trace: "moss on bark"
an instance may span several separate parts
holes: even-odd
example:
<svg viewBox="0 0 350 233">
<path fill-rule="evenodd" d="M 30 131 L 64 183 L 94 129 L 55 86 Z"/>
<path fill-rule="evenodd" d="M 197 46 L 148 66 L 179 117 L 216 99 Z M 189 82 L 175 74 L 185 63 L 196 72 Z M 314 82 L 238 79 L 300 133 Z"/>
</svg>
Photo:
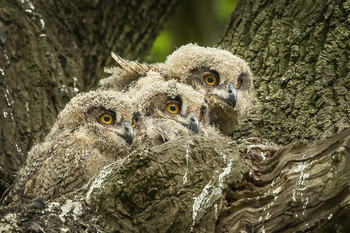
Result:
<svg viewBox="0 0 350 233">
<path fill-rule="evenodd" d="M 208 139 L 201 137 L 185 137 L 175 141 L 151 148 L 140 149 L 130 154 L 130 156 L 104 169 L 90 186 L 86 196 L 90 207 L 99 217 L 99 223 L 108 229 L 115 231 L 126 232 L 188 232 L 192 229 L 197 232 L 213 232 L 225 185 L 225 180 L 230 176 L 233 183 L 241 180 L 247 168 L 239 154 L 238 146 L 232 142 L 219 139 Z"/>
<path fill-rule="evenodd" d="M 282 1 L 263 1 L 241 0 L 237 6 L 226 31 L 219 44 L 224 47 L 247 60 L 253 71 L 255 78 L 256 97 L 254 114 L 251 118 L 256 129 L 253 133 L 250 127 L 242 128 L 243 134 L 252 134 L 265 137 L 285 144 L 296 140 L 305 139 L 310 141 L 331 136 L 345 128 L 349 127 L 350 100 L 348 95 L 350 88 L 350 68 L 348 60 L 350 48 L 350 23 L 348 17 L 350 13 L 350 1 L 344 1 Z"/>
<path fill-rule="evenodd" d="M 0 227 L 38 231 L 48 230 L 63 231 L 69 229 L 78 230 L 104 231 L 163 232 L 167 231 L 188 232 L 282 231 L 289 232 L 345 232 L 350 226 L 344 219 L 349 219 L 349 160 L 350 134 L 349 129 L 317 144 L 297 143 L 281 148 L 269 145 L 266 141 L 253 142 L 237 139 L 242 136 L 251 135 L 269 138 L 282 143 L 288 143 L 299 139 L 314 140 L 327 137 L 348 126 L 349 104 L 349 20 L 350 1 L 329 1 L 266 1 L 241 0 L 233 14 L 228 28 L 219 44 L 246 59 L 255 73 L 256 103 L 254 113 L 235 134 L 237 141 L 199 138 L 195 137 L 183 138 L 152 148 L 141 148 L 126 158 L 108 166 L 84 187 L 75 192 L 48 203 L 45 209 L 33 209 L 33 203 L 28 206 L 1 207 L 0 212 Z M 144 39 L 144 31 L 131 28 L 128 24 L 136 17 L 149 17 L 134 0 L 125 9 L 137 9 L 138 15 L 123 14 L 128 17 L 121 26 L 115 21 L 109 4 L 96 1 L 78 6 L 69 2 L 61 3 L 44 2 L 34 10 L 27 0 L 22 4 L 2 1 L 0 11 L 0 43 L 3 51 L 0 55 L 2 64 L 0 89 L 4 96 L 0 102 L 0 107 L 4 110 L 1 119 L 1 138 L 4 145 L 1 149 L 1 187 L 5 187 L 12 180 L 14 172 L 25 157 L 25 149 L 33 143 L 29 138 L 39 139 L 46 133 L 64 102 L 74 95 L 74 88 L 82 90 L 93 85 L 92 76 L 97 76 L 96 64 L 103 64 L 109 55 L 103 54 L 121 47 L 120 54 L 132 58 L 128 51 L 143 51 L 137 35 Z M 109 10 L 101 14 L 91 12 L 97 7 L 104 6 Z M 46 6 L 53 7 L 54 11 L 45 11 Z M 86 17 L 83 12 L 90 12 L 92 17 Z M 41 18 L 48 26 L 43 29 Z"/>
<path fill-rule="evenodd" d="M 144 147 L 132 152 L 129 156 L 106 167 L 82 188 L 53 200 L 45 201 L 46 208 L 37 200 L 32 203 L 0 208 L 0 229 L 24 231 L 35 228 L 35 232 L 58 232 L 67 229 L 78 232 L 90 231 L 113 232 L 256 232 L 264 231 L 275 232 L 347 232 L 350 226 L 348 220 L 350 216 L 349 165 L 350 130 L 348 129 L 329 139 L 313 145 L 297 143 L 281 148 L 265 140 L 255 139 L 236 141 L 219 138 L 208 139 L 201 137 L 183 137 L 165 144 L 151 148 Z"/>
</svg>

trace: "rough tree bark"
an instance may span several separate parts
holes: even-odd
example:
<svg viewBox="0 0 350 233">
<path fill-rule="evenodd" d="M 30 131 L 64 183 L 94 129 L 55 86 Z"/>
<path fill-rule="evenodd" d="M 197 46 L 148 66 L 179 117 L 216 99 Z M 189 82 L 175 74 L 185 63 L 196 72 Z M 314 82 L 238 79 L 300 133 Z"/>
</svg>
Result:
<svg viewBox="0 0 350 233">
<path fill-rule="evenodd" d="M 103 77 L 102 71 L 103 67 L 112 64 L 110 57 L 110 52 L 115 51 L 122 56 L 135 59 L 145 54 L 160 31 L 162 26 L 173 10 L 178 0 L 126 1 L 85 1 L 3 0 L 0 4 L 0 78 L 0 108 L 2 112 L 0 118 L 0 195 L 13 181 L 15 173 L 26 158 L 26 154 L 33 144 L 43 139 L 52 125 L 58 113 L 71 98 L 79 91 L 85 91 L 96 85 L 97 81 Z"/>
<path fill-rule="evenodd" d="M 349 126 L 350 102 L 350 67 L 349 62 L 350 44 L 350 23 L 349 19 L 350 9 L 350 0 L 337 0 L 295 1 L 277 0 L 273 1 L 265 0 L 259 1 L 241 0 L 232 15 L 230 23 L 219 44 L 247 60 L 255 75 L 256 98 L 255 105 L 255 114 L 250 118 L 257 130 L 253 131 L 246 124 L 242 126 L 241 133 L 266 137 L 284 144 L 294 141 L 304 139 L 311 141 L 330 136 Z M 236 132 L 237 137 L 241 134 Z"/>
<path fill-rule="evenodd" d="M 160 232 L 347 232 L 350 227 L 348 220 L 350 215 L 350 133 L 349 124 L 348 91 L 350 87 L 348 58 L 350 42 L 349 33 L 350 1 L 288 1 L 284 0 L 266 1 L 241 0 L 233 14 L 227 29 L 219 45 L 247 59 L 255 74 L 256 97 L 254 113 L 233 136 L 238 140 L 223 140 L 194 137 L 179 138 L 175 141 L 151 148 L 140 148 L 125 158 L 106 167 L 81 189 L 55 200 L 47 201 L 45 210 L 39 201 L 23 206 L 4 207 L 0 209 L 0 226 L 6 229 L 30 229 L 36 232 L 64 231 L 69 229 L 73 231 Z M 238 137 L 254 134 L 257 138 L 243 139 Z M 288 145 L 278 146 L 262 137 Z"/>
<path fill-rule="evenodd" d="M 25 205 L 0 208 L 0 228 L 7 232 L 17 231 L 50 232 L 61 232 L 69 229 L 73 232 L 100 231 L 105 232 L 344 232 L 348 232 L 350 213 L 350 161 L 350 128 L 331 138 L 314 145 L 298 143 L 283 147 L 279 147 L 265 140 L 255 139 L 237 141 L 194 137 L 179 138 L 175 141 L 151 148 L 141 148 L 133 152 L 129 156 L 106 167 L 81 189 L 56 200 L 46 202 L 46 208 L 38 201 Z"/>
</svg>

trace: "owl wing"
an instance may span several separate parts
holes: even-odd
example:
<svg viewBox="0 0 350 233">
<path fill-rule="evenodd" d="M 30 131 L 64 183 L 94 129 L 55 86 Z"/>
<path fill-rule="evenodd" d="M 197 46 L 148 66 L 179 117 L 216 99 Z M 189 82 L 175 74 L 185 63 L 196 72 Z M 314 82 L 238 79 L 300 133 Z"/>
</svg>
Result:
<svg viewBox="0 0 350 233">
<path fill-rule="evenodd" d="M 2 198 L 1 203 L 5 205 L 12 205 L 16 203 L 20 202 L 25 199 L 25 194 L 30 186 L 32 185 L 33 179 L 40 169 L 41 169 L 43 161 L 47 158 L 50 151 L 43 151 L 40 147 L 40 143 L 39 145 L 34 146 L 32 150 L 27 157 L 26 163 L 20 170 L 16 180 L 14 184 L 4 193 Z"/>
<path fill-rule="evenodd" d="M 52 198 L 71 191 L 85 183 L 84 170 L 80 162 L 76 157 L 72 156 L 71 146 L 65 141 L 53 141 L 49 143 L 50 147 L 47 147 L 47 144 L 39 144 L 32 149 L 29 154 L 25 166 L 20 171 L 17 179 L 12 187 L 2 201 L 4 205 L 11 205 L 19 203 L 25 203 L 40 197 L 45 200 Z"/>
</svg>

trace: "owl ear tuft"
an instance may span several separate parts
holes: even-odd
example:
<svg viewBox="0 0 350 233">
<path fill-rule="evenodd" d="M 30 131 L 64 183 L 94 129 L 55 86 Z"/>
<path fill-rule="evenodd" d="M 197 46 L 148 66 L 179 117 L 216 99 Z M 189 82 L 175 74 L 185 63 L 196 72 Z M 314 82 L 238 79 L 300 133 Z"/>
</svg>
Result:
<svg viewBox="0 0 350 233">
<path fill-rule="evenodd" d="M 122 58 L 118 55 L 113 52 L 111 52 L 111 54 L 113 58 L 121 67 L 124 70 L 132 77 L 137 78 L 145 75 L 151 68 L 148 64 L 142 63 L 142 64 L 136 61 L 130 61 Z"/>
</svg>

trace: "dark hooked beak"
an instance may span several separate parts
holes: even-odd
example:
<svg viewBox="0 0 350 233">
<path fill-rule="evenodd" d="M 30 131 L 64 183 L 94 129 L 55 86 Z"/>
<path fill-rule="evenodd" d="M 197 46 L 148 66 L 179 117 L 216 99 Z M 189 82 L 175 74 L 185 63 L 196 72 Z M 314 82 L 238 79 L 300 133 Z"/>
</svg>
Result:
<svg viewBox="0 0 350 233">
<path fill-rule="evenodd" d="M 199 133 L 199 122 L 198 118 L 194 113 L 190 113 L 188 119 L 189 119 L 189 123 L 185 126 L 188 128 L 194 133 L 197 134 Z"/>
<path fill-rule="evenodd" d="M 124 127 L 124 131 L 122 134 L 118 134 L 129 144 L 132 144 L 134 137 L 134 129 L 130 123 L 128 122 L 124 122 L 123 127 Z"/>
<path fill-rule="evenodd" d="M 224 101 L 228 104 L 234 108 L 237 102 L 237 96 L 236 87 L 231 83 L 229 83 L 227 87 L 228 95 L 228 97 L 224 98 Z"/>
</svg>

